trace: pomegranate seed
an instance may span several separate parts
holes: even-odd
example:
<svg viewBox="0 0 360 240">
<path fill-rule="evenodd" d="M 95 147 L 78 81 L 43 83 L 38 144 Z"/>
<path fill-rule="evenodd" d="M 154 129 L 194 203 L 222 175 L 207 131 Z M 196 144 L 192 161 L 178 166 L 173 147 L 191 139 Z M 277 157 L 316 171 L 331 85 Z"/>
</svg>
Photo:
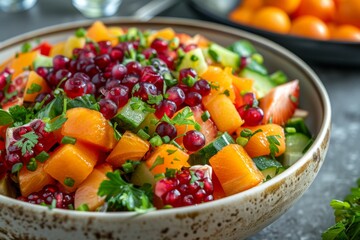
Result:
<svg viewBox="0 0 360 240">
<path fill-rule="evenodd" d="M 99 41 L 98 44 L 100 50 L 100 54 L 103 54 L 108 53 L 111 46 L 111 42 L 109 41 Z"/>
<path fill-rule="evenodd" d="M 112 88 L 107 92 L 105 94 L 105 99 L 107 99 L 111 100 L 120 108 L 125 105 L 128 101 L 129 97 L 129 88 L 123 85 L 120 85 L 120 86 Z"/>
<path fill-rule="evenodd" d="M 127 72 L 131 74 L 134 74 L 141 75 L 142 67 L 140 63 L 136 61 L 132 61 L 126 64 Z"/>
<path fill-rule="evenodd" d="M 83 80 L 79 78 L 74 78 L 74 77 L 67 80 L 66 81 L 64 86 L 64 90 L 68 97 L 73 98 L 80 97 L 78 96 L 83 96 L 86 92 L 86 82 Z"/>
<path fill-rule="evenodd" d="M 144 55 L 145 59 L 149 59 L 157 56 L 157 53 L 155 49 L 151 48 L 146 48 L 148 49 L 143 50 L 142 54 Z"/>
<path fill-rule="evenodd" d="M 168 50 L 168 42 L 164 40 L 157 38 L 155 39 L 154 39 L 150 46 L 152 48 L 156 50 L 158 54 L 159 53 L 162 53 Z"/>
<path fill-rule="evenodd" d="M 168 100 L 164 99 L 166 100 L 162 100 L 156 107 L 155 116 L 160 119 L 166 114 L 169 118 L 172 118 L 175 113 L 177 109 L 177 108 L 176 104 L 172 101 Z"/>
<path fill-rule="evenodd" d="M 198 105 L 201 104 L 202 98 L 202 96 L 197 92 L 190 92 L 186 94 L 185 102 L 188 106 L 193 107 Z"/>
<path fill-rule="evenodd" d="M 264 114 L 262 109 L 258 107 L 248 107 L 248 105 L 243 105 L 237 109 L 241 117 L 245 122 L 244 125 L 247 126 L 256 126 L 260 124 L 261 124 L 262 120 L 263 120 Z"/>
<path fill-rule="evenodd" d="M 198 93 L 201 94 L 202 97 L 209 95 L 211 91 L 211 87 L 208 81 L 204 80 L 205 79 L 201 79 L 197 81 L 196 81 L 192 88 L 191 86 L 190 92 L 191 91 L 193 91 Z"/>
<path fill-rule="evenodd" d="M 189 151 L 196 151 L 203 147 L 205 144 L 205 139 L 204 135 L 200 132 L 196 130 L 192 130 L 187 132 L 186 132 L 183 138 L 183 143 L 185 148 Z"/>
<path fill-rule="evenodd" d="M 85 67 L 85 71 L 84 72 L 90 77 L 92 77 L 101 72 L 100 68 L 96 65 L 95 64 L 91 64 Z"/>
<path fill-rule="evenodd" d="M 127 86 L 130 89 L 134 89 L 132 88 L 136 85 L 135 84 L 139 82 L 139 77 L 140 79 L 139 75 L 135 74 L 129 74 L 127 75 L 126 75 L 122 81 L 121 81 L 123 85 Z"/>
<path fill-rule="evenodd" d="M 105 85 L 105 88 L 106 90 L 110 90 L 111 88 L 119 86 L 121 83 L 121 81 L 117 79 L 111 79 L 113 80 L 108 80 Z"/>
<path fill-rule="evenodd" d="M 106 80 L 101 73 L 99 73 L 92 77 L 91 82 L 94 83 L 95 87 L 98 89 L 106 84 L 107 81 Z"/>
<path fill-rule="evenodd" d="M 114 66 L 113 67 L 111 71 L 111 74 L 113 78 L 120 80 L 122 80 L 125 76 L 126 75 L 128 70 L 127 71 L 127 67 L 125 67 L 125 66 L 121 64 L 118 64 Z"/>
<path fill-rule="evenodd" d="M 180 88 L 175 86 L 170 88 L 169 88 L 166 93 L 168 95 L 167 99 L 171 101 L 175 102 L 175 103 L 178 108 L 184 103 L 185 99 L 185 94 L 183 90 Z"/>
<path fill-rule="evenodd" d="M 158 124 L 155 131 L 156 131 L 157 134 L 162 137 L 168 136 L 170 139 L 170 140 L 174 139 L 177 135 L 177 131 L 174 125 L 171 124 L 166 122 L 162 122 Z"/>
<path fill-rule="evenodd" d="M 118 107 L 117 106 L 114 102 L 109 99 L 101 99 L 99 102 L 100 107 L 100 111 L 106 119 L 110 119 L 116 115 Z"/>
<path fill-rule="evenodd" d="M 254 103 L 257 102 L 255 94 L 252 92 L 248 92 L 246 93 L 242 96 L 244 103 L 245 104 L 249 106 L 250 107 L 254 106 Z"/>
<path fill-rule="evenodd" d="M 177 207 L 181 206 L 181 194 L 178 189 L 174 189 L 167 193 L 164 200 L 167 204 L 173 206 L 173 207 Z"/>
<path fill-rule="evenodd" d="M 140 82 L 146 82 L 154 84 L 159 90 L 162 89 L 163 89 L 164 81 L 162 76 L 155 72 L 149 72 L 151 71 L 144 72 L 143 70 L 143 73 L 140 78 Z"/>
<path fill-rule="evenodd" d="M 90 82 L 86 82 L 86 94 L 95 94 L 96 92 L 96 85 L 95 87 L 94 83 Z"/>
<path fill-rule="evenodd" d="M 68 65 L 70 61 L 68 58 L 62 55 L 57 55 L 53 57 L 53 67 L 55 71 L 58 70 L 67 68 Z"/>
<path fill-rule="evenodd" d="M 183 79 L 190 77 L 197 79 L 197 73 L 194 69 L 190 68 L 184 68 L 186 69 L 181 69 L 179 73 L 179 81 L 180 83 L 184 83 Z"/>
<path fill-rule="evenodd" d="M 118 45 L 116 45 L 114 49 L 119 49 L 125 54 L 129 54 L 132 49 L 134 49 L 134 45 L 132 43 L 128 42 L 123 42 L 119 43 Z"/>
<path fill-rule="evenodd" d="M 153 95 L 153 96 L 157 95 L 157 88 L 154 84 L 145 82 L 140 82 L 138 86 L 139 86 L 137 90 L 136 88 L 133 94 L 133 96 L 141 98 L 144 101 L 148 101 L 149 97 L 149 95 Z M 135 86 L 133 87 L 135 88 Z"/>
<path fill-rule="evenodd" d="M 174 57 L 171 56 L 167 53 L 161 53 L 158 55 L 159 59 L 160 59 L 166 64 L 169 69 L 174 70 L 175 68 L 175 61 Z"/>
<path fill-rule="evenodd" d="M 184 52 L 188 52 L 197 48 L 199 47 L 195 44 L 189 44 L 183 48 L 184 50 Z"/>
<path fill-rule="evenodd" d="M 112 61 L 115 61 L 122 62 L 124 57 L 124 52 L 122 50 L 115 48 L 111 50 L 109 54 Z"/>
<path fill-rule="evenodd" d="M 154 58 L 152 59 L 151 60 L 151 66 L 152 66 L 157 70 L 166 69 L 168 68 L 165 62 L 158 58 Z"/>
<path fill-rule="evenodd" d="M 39 67 L 36 69 L 36 73 L 43 78 L 46 79 L 49 72 L 49 69 L 45 67 Z M 0 79 L 1 81 L 1 76 Z M 1 85 L 0 88 L 1 90 Z"/>
<path fill-rule="evenodd" d="M 242 56 L 240 60 L 240 64 L 239 68 L 242 69 L 243 69 L 247 66 L 249 62 L 248 57 L 246 57 Z"/>
<path fill-rule="evenodd" d="M 101 69 L 105 69 L 107 67 L 111 60 L 109 55 L 107 54 L 101 54 L 103 55 L 96 56 L 94 60 L 96 65 Z"/>
</svg>

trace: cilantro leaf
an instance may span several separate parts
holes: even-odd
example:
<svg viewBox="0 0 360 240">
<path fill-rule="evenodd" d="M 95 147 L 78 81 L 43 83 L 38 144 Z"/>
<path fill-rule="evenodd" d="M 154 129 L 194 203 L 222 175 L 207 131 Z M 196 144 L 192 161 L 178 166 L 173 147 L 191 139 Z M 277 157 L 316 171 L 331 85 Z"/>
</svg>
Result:
<svg viewBox="0 0 360 240">
<path fill-rule="evenodd" d="M 14 122 L 14 120 L 11 114 L 4 110 L 0 109 L 0 126 L 3 126 L 8 125 Z"/>
<path fill-rule="evenodd" d="M 149 104 L 153 104 L 157 105 L 163 100 L 163 96 L 161 94 L 159 95 L 155 95 L 149 94 L 148 97 L 147 103 Z"/>
<path fill-rule="evenodd" d="M 41 85 L 34 83 L 32 83 L 29 89 L 27 89 L 26 93 L 28 94 L 32 94 L 40 92 L 42 89 Z"/>
<path fill-rule="evenodd" d="M 51 122 L 46 123 L 44 131 L 45 130 L 47 132 L 52 132 L 61 128 L 63 124 L 67 121 L 67 119 L 64 114 L 63 114 L 58 117 L 58 118 Z"/>
<path fill-rule="evenodd" d="M 38 143 L 38 136 L 33 130 L 22 135 L 20 140 L 17 141 L 14 145 L 20 148 L 21 148 L 21 153 L 24 157 L 25 153 L 32 150 L 34 146 Z"/>
<path fill-rule="evenodd" d="M 67 109 L 82 107 L 98 111 L 100 109 L 98 104 L 94 96 L 90 94 L 86 94 L 86 95 L 78 97 L 75 98 L 68 101 L 67 105 Z"/>
<path fill-rule="evenodd" d="M 171 119 L 165 114 L 161 120 L 174 125 L 194 125 L 195 129 L 199 131 L 201 128 L 199 124 L 192 118 L 193 114 L 193 113 L 190 108 L 191 107 L 185 107 L 182 111 L 177 114 Z"/>
<path fill-rule="evenodd" d="M 280 151 L 279 150 L 278 146 L 280 146 L 280 143 L 278 139 L 276 138 L 281 138 L 281 136 L 279 135 L 270 135 L 272 136 L 267 136 L 267 139 L 269 144 L 270 152 L 270 156 L 274 159 L 276 154 Z"/>
<path fill-rule="evenodd" d="M 155 209 L 154 208 L 150 201 L 151 195 L 149 190 L 140 189 L 135 187 L 131 184 L 123 180 L 118 169 L 117 171 L 107 173 L 108 180 L 104 180 L 100 185 L 98 192 L 98 196 L 106 196 L 105 200 L 107 203 L 107 211 L 121 211 L 126 210 L 131 211 L 144 212 Z"/>
</svg>

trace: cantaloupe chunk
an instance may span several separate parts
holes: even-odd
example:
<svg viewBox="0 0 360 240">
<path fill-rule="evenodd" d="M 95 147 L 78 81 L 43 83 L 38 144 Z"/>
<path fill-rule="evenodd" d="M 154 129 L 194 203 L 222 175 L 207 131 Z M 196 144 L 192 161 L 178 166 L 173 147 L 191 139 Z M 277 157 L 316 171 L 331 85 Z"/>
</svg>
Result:
<svg viewBox="0 0 360 240">
<path fill-rule="evenodd" d="M 175 141 L 180 145 L 184 144 L 183 143 L 183 136 L 180 135 L 184 135 L 187 131 L 194 130 L 195 130 L 195 126 L 192 124 L 183 124 L 181 125 L 175 124 L 175 127 L 177 131 L 177 136 L 182 136 L 175 139 Z M 184 108 L 182 108 L 174 114 L 173 119 L 179 114 L 183 112 L 184 110 Z M 195 121 L 194 114 L 190 108 L 188 108 L 193 115 L 190 117 L 186 119 L 190 120 Z"/>
<path fill-rule="evenodd" d="M 74 201 L 75 209 L 76 209 L 83 204 L 87 204 L 90 211 L 93 211 L 104 204 L 104 197 L 100 197 L 97 193 L 101 183 L 107 179 L 106 174 L 107 172 L 111 172 L 113 171 L 112 167 L 108 164 L 105 163 L 95 167 L 89 176 L 82 182 L 78 188 L 75 193 Z"/>
<path fill-rule="evenodd" d="M 30 51 L 32 52 L 21 53 L 15 58 L 12 60 L 9 67 L 14 70 L 14 72 L 12 76 L 12 79 L 14 79 L 21 73 L 26 69 L 27 69 L 32 66 L 32 64 L 39 54 L 39 51 Z"/>
<path fill-rule="evenodd" d="M 174 30 L 171 28 L 163 28 L 165 29 L 161 29 L 151 34 L 148 38 L 148 43 L 150 44 L 152 43 L 154 39 L 159 38 L 166 40 L 168 40 L 168 41 L 172 39 L 176 36 Z"/>
<path fill-rule="evenodd" d="M 118 42 L 117 38 L 118 40 L 117 36 L 112 34 L 113 32 L 114 34 L 114 29 L 110 31 L 109 30 L 101 21 L 95 21 L 87 30 L 86 36 L 95 41 L 95 42 L 104 41 L 111 41 L 112 43 L 112 45 L 116 45 L 116 43 Z"/>
<path fill-rule="evenodd" d="M 51 91 L 46 81 L 39 75 L 34 71 L 30 71 L 24 92 L 24 101 L 29 102 L 34 102 L 36 97 L 38 94 Z"/>
<path fill-rule="evenodd" d="M 53 46 L 50 51 L 49 56 L 52 57 L 56 56 L 57 55 L 62 55 L 64 54 L 65 42 L 60 42 L 54 45 Z"/>
<path fill-rule="evenodd" d="M 263 179 L 263 175 L 257 168 L 255 164 L 246 152 L 243 147 L 237 144 L 231 144 L 226 146 L 222 149 L 216 154 L 210 158 L 209 162 L 221 185 L 223 189 L 227 196 L 235 194 L 253 187 L 259 184 Z"/>
<path fill-rule="evenodd" d="M 58 147 L 50 156 L 46 161 L 44 167 L 45 172 L 57 180 L 66 188 L 70 191 L 75 190 L 88 176 L 92 171 L 98 160 L 99 154 L 97 150 L 90 146 L 78 142 L 74 145 L 70 144 L 65 144 Z M 72 179 L 74 182 L 73 186 L 68 186 L 65 182 L 66 179 Z"/>
<path fill-rule="evenodd" d="M 108 151 L 114 148 L 116 141 L 114 134 L 114 130 L 100 112 L 93 110 L 85 108 L 72 108 L 67 111 L 66 114 L 67 121 L 63 125 L 60 133 L 64 136 L 69 136 L 81 141 L 91 144 L 95 146 L 104 151 Z"/>
<path fill-rule="evenodd" d="M 208 110 L 212 119 L 219 130 L 223 132 L 227 132 L 231 134 L 237 130 L 244 122 L 241 118 L 236 108 L 230 99 L 226 95 L 222 94 L 218 94 L 204 107 Z"/>
<path fill-rule="evenodd" d="M 26 197 L 31 193 L 40 191 L 46 185 L 54 183 L 55 181 L 48 173 L 44 171 L 44 164 L 39 162 L 37 162 L 37 169 L 34 171 L 30 171 L 24 166 L 20 171 L 18 175 L 20 190 L 21 191 L 21 195 Z"/>
<path fill-rule="evenodd" d="M 156 149 L 146 161 L 146 165 L 151 171 L 154 175 L 162 173 L 165 173 L 167 168 L 170 169 L 175 169 L 180 170 L 183 166 L 188 167 L 190 166 L 187 162 L 189 155 L 176 147 L 174 145 L 168 144 L 164 144 L 160 146 L 156 148 Z"/>
<path fill-rule="evenodd" d="M 86 39 L 83 37 L 69 36 L 64 45 L 63 51 L 63 55 L 69 58 L 71 58 L 73 54 L 73 50 L 76 48 L 83 48 L 86 43 Z"/>
<path fill-rule="evenodd" d="M 142 139 L 138 136 L 130 131 L 126 131 L 122 136 L 121 138 L 115 147 L 107 158 L 106 161 L 116 168 L 121 167 L 126 161 L 127 160 L 141 160 L 145 155 L 148 150 L 149 150 L 150 144 L 149 142 Z"/>
</svg>

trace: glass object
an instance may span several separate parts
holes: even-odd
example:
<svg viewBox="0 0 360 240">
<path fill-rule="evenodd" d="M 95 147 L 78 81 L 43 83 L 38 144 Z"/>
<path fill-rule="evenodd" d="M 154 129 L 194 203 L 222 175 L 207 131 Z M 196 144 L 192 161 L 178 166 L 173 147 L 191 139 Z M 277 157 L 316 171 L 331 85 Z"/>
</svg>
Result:
<svg viewBox="0 0 360 240">
<path fill-rule="evenodd" d="M 83 15 L 89 18 L 94 18 L 111 16 L 115 14 L 117 12 L 122 0 L 72 0 L 72 2 L 75 8 L 80 11 Z"/>
<path fill-rule="evenodd" d="M 37 2 L 37 0 L 0 0 L 0 11 L 9 12 L 17 12 L 27 10 L 34 6 Z"/>
</svg>

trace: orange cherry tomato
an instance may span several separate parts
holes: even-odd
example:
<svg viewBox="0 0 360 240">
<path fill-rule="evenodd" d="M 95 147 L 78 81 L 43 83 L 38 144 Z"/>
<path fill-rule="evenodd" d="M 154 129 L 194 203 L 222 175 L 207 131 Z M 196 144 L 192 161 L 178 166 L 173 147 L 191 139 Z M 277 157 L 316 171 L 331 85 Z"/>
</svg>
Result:
<svg viewBox="0 0 360 240">
<path fill-rule="evenodd" d="M 296 12 L 294 13 L 295 17 L 297 17 L 307 15 L 311 15 L 319 18 L 324 21 L 330 21 L 334 18 L 335 12 L 335 4 L 333 0 L 302 0 Z"/>
<path fill-rule="evenodd" d="M 336 28 L 335 28 L 333 32 L 332 31 L 331 39 L 338 40 L 349 41 L 353 41 L 360 42 L 360 29 L 354 26 L 350 25 L 341 25 Z"/>
<path fill-rule="evenodd" d="M 241 0 L 240 7 L 242 8 L 246 8 L 254 10 L 259 8 L 263 6 L 263 0 L 243 0 L 242 2 Z"/>
<path fill-rule="evenodd" d="M 335 15 L 335 22 L 342 24 L 351 24 L 360 27 L 360 1 L 358 0 L 337 0 L 337 9 Z"/>
<path fill-rule="evenodd" d="M 274 7 L 265 7 L 261 8 L 257 11 L 255 13 L 250 21 L 250 25 L 259 28 L 274 32 L 281 33 L 285 34 L 289 32 L 291 26 L 291 22 L 290 19 L 286 13 L 282 10 L 278 8 Z"/>
<path fill-rule="evenodd" d="M 301 2 L 301 0 L 264 0 L 264 5 L 266 6 L 270 6 L 277 7 L 283 10 L 288 14 L 290 15 L 291 14 L 298 8 Z"/>
<path fill-rule="evenodd" d="M 237 22 L 242 24 L 246 24 L 249 23 L 253 13 L 253 10 L 249 8 L 238 8 L 236 9 L 230 13 L 229 17 L 232 21 Z"/>
<path fill-rule="evenodd" d="M 302 16 L 295 19 L 290 30 L 290 34 L 294 35 L 299 36 L 318 39 L 322 40 L 326 40 L 329 39 L 329 30 L 327 26 L 323 21 L 316 17 L 312 16 Z"/>
</svg>

